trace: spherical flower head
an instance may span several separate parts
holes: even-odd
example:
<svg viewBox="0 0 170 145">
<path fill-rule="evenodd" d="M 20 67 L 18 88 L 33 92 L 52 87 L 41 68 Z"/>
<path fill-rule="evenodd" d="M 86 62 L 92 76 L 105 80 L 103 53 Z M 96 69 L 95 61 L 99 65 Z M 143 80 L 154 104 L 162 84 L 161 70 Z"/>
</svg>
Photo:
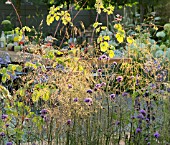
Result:
<svg viewBox="0 0 170 145">
<path fill-rule="evenodd" d="M 141 113 L 136 117 L 139 119 L 144 119 L 143 113 L 142 115 Z"/>
<path fill-rule="evenodd" d="M 116 78 L 117 82 L 122 82 L 123 81 L 123 77 L 121 76 L 119 76 Z"/>
<path fill-rule="evenodd" d="M 0 136 L 3 137 L 5 136 L 5 133 L 4 132 L 0 132 Z"/>
<path fill-rule="evenodd" d="M 47 114 L 48 110 L 47 112 L 47 109 L 43 109 L 40 111 L 41 115 L 43 115 Z"/>
<path fill-rule="evenodd" d="M 143 116 L 146 116 L 146 111 L 142 109 L 139 111 Z"/>
<path fill-rule="evenodd" d="M 102 60 L 103 59 L 107 59 L 107 55 L 103 54 L 105 55 L 101 55 L 99 58 Z"/>
<path fill-rule="evenodd" d="M 101 86 L 101 84 L 96 84 L 95 86 L 96 88 L 100 88 Z"/>
<path fill-rule="evenodd" d="M 142 130 L 139 128 L 137 128 L 136 131 L 136 133 L 141 133 Z"/>
<path fill-rule="evenodd" d="M 7 127 L 9 127 L 9 124 L 4 125 Z"/>
<path fill-rule="evenodd" d="M 25 120 L 26 121 L 28 122 L 30 119 L 26 117 Z"/>
<path fill-rule="evenodd" d="M 135 116 L 131 116 L 132 121 L 134 118 L 135 120 Z"/>
<path fill-rule="evenodd" d="M 107 83 L 103 82 L 101 83 L 101 87 L 104 86 L 106 86 L 106 84 Z"/>
<path fill-rule="evenodd" d="M 87 93 L 91 94 L 92 92 L 92 90 L 90 89 L 86 91 L 88 92 Z"/>
<path fill-rule="evenodd" d="M 110 99 L 115 99 L 115 94 L 111 94 L 110 97 Z"/>
<path fill-rule="evenodd" d="M 127 92 L 123 92 L 122 95 L 124 97 L 128 96 L 128 93 Z"/>
<path fill-rule="evenodd" d="M 102 72 L 102 69 L 98 69 L 97 72 L 100 73 Z"/>
<path fill-rule="evenodd" d="M 116 125 L 120 125 L 120 121 L 116 121 L 115 125 L 116 123 Z"/>
<path fill-rule="evenodd" d="M 78 98 L 76 98 L 78 97 L 74 98 L 73 102 L 74 100 L 74 102 L 78 102 Z"/>
<path fill-rule="evenodd" d="M 84 101 L 85 102 L 90 106 L 91 106 L 93 102 L 92 99 L 93 98 L 85 98 Z"/>
<path fill-rule="evenodd" d="M 150 119 L 148 118 L 146 118 L 146 122 L 149 123 Z"/>
<path fill-rule="evenodd" d="M 68 119 L 67 121 L 67 125 L 70 125 L 71 123 L 71 119 Z"/>
<path fill-rule="evenodd" d="M 92 103 L 92 98 L 86 98 L 85 97 L 84 102 L 88 103 Z"/>
<path fill-rule="evenodd" d="M 8 115 L 4 114 L 3 113 L 1 117 L 3 121 L 4 120 L 7 119 Z"/>
<path fill-rule="evenodd" d="M 117 65 L 117 62 L 113 62 L 113 65 Z"/>
<path fill-rule="evenodd" d="M 156 133 L 154 133 L 154 137 L 158 139 L 160 136 L 160 135 L 156 130 Z"/>
<path fill-rule="evenodd" d="M 13 145 L 13 143 L 11 142 L 7 142 L 6 145 Z"/>
<path fill-rule="evenodd" d="M 72 87 L 71 83 L 70 85 L 69 83 L 68 88 L 71 89 Z"/>
</svg>

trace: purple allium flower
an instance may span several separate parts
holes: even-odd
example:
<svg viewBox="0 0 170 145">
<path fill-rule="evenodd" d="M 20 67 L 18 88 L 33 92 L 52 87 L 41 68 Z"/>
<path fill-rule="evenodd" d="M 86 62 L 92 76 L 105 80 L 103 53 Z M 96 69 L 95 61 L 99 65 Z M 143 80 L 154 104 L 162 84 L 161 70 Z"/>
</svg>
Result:
<svg viewBox="0 0 170 145">
<path fill-rule="evenodd" d="M 147 145 L 150 145 L 152 143 L 148 142 Z"/>
<path fill-rule="evenodd" d="M 100 88 L 101 86 L 101 84 L 96 84 L 95 86 L 96 88 Z"/>
<path fill-rule="evenodd" d="M 101 86 L 106 86 L 106 84 L 107 83 L 103 82 L 102 81 Z"/>
<path fill-rule="evenodd" d="M 67 125 L 70 125 L 71 123 L 71 119 L 68 119 L 67 121 Z"/>
<path fill-rule="evenodd" d="M 131 116 L 131 119 L 135 119 L 135 116 Z"/>
<path fill-rule="evenodd" d="M 103 59 L 107 59 L 107 55 L 103 54 L 105 55 L 100 56 L 101 60 Z"/>
<path fill-rule="evenodd" d="M 86 91 L 88 92 L 87 93 L 91 94 L 92 92 L 92 90 L 90 89 Z"/>
<path fill-rule="evenodd" d="M 128 93 L 127 92 L 123 92 L 122 95 L 124 97 L 128 96 Z"/>
<path fill-rule="evenodd" d="M 115 94 L 111 94 L 110 97 L 110 99 L 115 99 Z"/>
<path fill-rule="evenodd" d="M 92 98 L 86 98 L 85 97 L 84 102 L 88 103 L 92 103 Z"/>
<path fill-rule="evenodd" d="M 106 59 L 107 61 L 111 59 L 109 58 L 108 56 Z"/>
<path fill-rule="evenodd" d="M 148 118 L 146 118 L 146 122 L 149 123 L 150 119 Z"/>
<path fill-rule="evenodd" d="M 7 142 L 6 145 L 13 145 L 13 143 L 11 142 Z"/>
<path fill-rule="evenodd" d="M 102 69 L 98 69 L 97 72 L 100 73 L 102 72 Z"/>
<path fill-rule="evenodd" d="M 116 123 L 116 125 L 120 125 L 120 121 L 116 121 L 115 125 Z"/>
<path fill-rule="evenodd" d="M 142 109 L 139 111 L 143 116 L 146 116 L 146 111 Z"/>
<path fill-rule="evenodd" d="M 117 65 L 117 61 L 116 63 L 114 60 L 113 65 Z"/>
<path fill-rule="evenodd" d="M 155 138 L 159 138 L 160 136 L 160 135 L 156 130 L 156 133 L 154 135 Z"/>
<path fill-rule="evenodd" d="M 141 113 L 136 117 L 139 119 L 144 119 L 143 113 L 142 115 Z"/>
<path fill-rule="evenodd" d="M 123 77 L 121 76 L 119 76 L 116 78 L 117 82 L 122 82 L 123 81 Z"/>
<path fill-rule="evenodd" d="M 29 121 L 29 118 L 25 118 L 25 121 Z"/>
<path fill-rule="evenodd" d="M 5 133 L 4 132 L 0 132 L 0 136 L 3 137 L 5 136 Z"/>
<path fill-rule="evenodd" d="M 139 128 L 137 128 L 136 131 L 136 133 L 140 133 L 142 130 Z"/>
<path fill-rule="evenodd" d="M 68 86 L 69 89 L 73 87 L 72 86 L 70 83 Z"/>
<path fill-rule="evenodd" d="M 1 117 L 3 120 L 7 119 L 8 115 L 4 114 L 3 113 Z"/>
<path fill-rule="evenodd" d="M 97 91 L 99 89 L 96 87 L 94 87 L 94 91 Z"/>
<path fill-rule="evenodd" d="M 9 124 L 4 125 L 7 127 L 9 127 Z"/>
<path fill-rule="evenodd" d="M 47 112 L 47 109 L 43 109 L 40 111 L 41 115 L 43 115 L 47 114 L 48 110 Z"/>
<path fill-rule="evenodd" d="M 75 102 L 79 101 L 78 100 L 77 96 L 76 99 L 75 97 L 73 101 Z"/>
</svg>

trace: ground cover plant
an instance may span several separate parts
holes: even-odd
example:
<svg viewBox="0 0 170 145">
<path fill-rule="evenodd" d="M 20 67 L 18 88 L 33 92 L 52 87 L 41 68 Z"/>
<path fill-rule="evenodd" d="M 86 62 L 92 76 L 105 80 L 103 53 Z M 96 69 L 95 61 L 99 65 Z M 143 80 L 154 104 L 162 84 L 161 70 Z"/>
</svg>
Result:
<svg viewBox="0 0 170 145">
<path fill-rule="evenodd" d="M 47 49 L 46 52 L 41 54 L 42 59 L 35 61 L 28 61 L 21 65 L 9 65 L 0 69 L 2 80 L 0 87 L 0 97 L 1 101 L 0 106 L 1 110 L 0 115 L 0 144 L 5 145 L 9 145 L 32 144 L 36 145 L 40 144 L 57 145 L 115 145 L 123 144 L 130 145 L 170 145 L 170 112 L 170 74 L 169 51 L 167 43 L 158 43 L 152 39 L 148 28 L 145 29 L 138 25 L 135 30 L 136 35 L 131 35 L 127 34 L 121 21 L 122 17 L 117 14 L 111 28 L 104 26 L 96 20 L 93 26 L 94 32 L 98 37 L 93 46 L 93 54 L 90 48 L 85 49 L 81 49 L 82 45 L 78 44 L 71 45 L 71 49 L 66 53 L 62 52 L 60 47 L 58 50 L 51 49 Z M 49 25 L 56 19 L 65 25 L 73 25 L 69 12 L 62 10 L 62 6 L 56 7 L 52 6 L 46 20 Z M 99 16 L 102 10 L 108 14 L 113 13 L 114 7 L 111 5 L 105 9 L 100 0 L 97 0 L 95 7 Z M 20 82 L 15 82 L 16 72 L 26 71 L 28 72 L 20 77 Z M 121 61 L 110 63 L 111 59 L 115 56 L 121 57 Z M 124 58 L 131 58 L 131 62 L 127 62 Z M 157 50 L 163 50 L 159 56 Z M 62 57 L 57 56 L 62 53 Z M 17 84 L 17 87 L 13 87 Z"/>
</svg>

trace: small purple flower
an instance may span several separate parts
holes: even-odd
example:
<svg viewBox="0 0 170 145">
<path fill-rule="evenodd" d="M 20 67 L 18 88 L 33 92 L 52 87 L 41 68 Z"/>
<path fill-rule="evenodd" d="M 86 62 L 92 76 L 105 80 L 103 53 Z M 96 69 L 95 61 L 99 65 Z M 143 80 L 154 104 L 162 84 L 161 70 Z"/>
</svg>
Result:
<svg viewBox="0 0 170 145">
<path fill-rule="evenodd" d="M 123 81 L 123 77 L 121 76 L 119 76 L 116 78 L 117 82 L 122 82 Z"/>
<path fill-rule="evenodd" d="M 110 97 L 110 99 L 115 99 L 115 94 L 111 94 Z"/>
<path fill-rule="evenodd" d="M 0 136 L 3 137 L 5 136 L 5 133 L 4 132 L 0 132 Z"/>
<path fill-rule="evenodd" d="M 87 93 L 91 94 L 92 92 L 92 90 L 90 89 L 86 91 L 88 92 Z"/>
<path fill-rule="evenodd" d="M 9 124 L 4 125 L 7 127 L 9 127 Z"/>
<path fill-rule="evenodd" d="M 155 138 L 159 138 L 160 136 L 160 135 L 156 130 L 156 133 L 154 135 Z"/>
<path fill-rule="evenodd" d="M 3 113 L 1 117 L 3 121 L 4 120 L 7 119 L 8 115 L 4 114 Z"/>
<path fill-rule="evenodd" d="M 100 88 L 101 86 L 101 84 L 96 84 L 95 86 L 96 88 Z"/>
<path fill-rule="evenodd" d="M 102 72 L 102 69 L 98 69 L 97 72 L 100 73 Z"/>
<path fill-rule="evenodd" d="M 148 118 L 146 118 L 146 122 L 149 123 L 150 119 Z"/>
<path fill-rule="evenodd" d="M 132 121 L 134 118 L 135 120 L 135 116 L 131 116 Z"/>
<path fill-rule="evenodd" d="M 94 87 L 94 91 L 97 91 L 99 89 L 96 87 Z"/>
<path fill-rule="evenodd" d="M 86 98 L 85 97 L 84 102 L 88 103 L 92 103 L 92 98 Z"/>
<path fill-rule="evenodd" d="M 72 87 L 71 83 L 70 85 L 69 83 L 68 88 L 71 89 Z"/>
<path fill-rule="evenodd" d="M 68 119 L 67 121 L 67 125 L 70 125 L 71 123 L 71 119 Z"/>
<path fill-rule="evenodd" d="M 167 88 L 167 92 L 170 93 L 170 88 Z"/>
<path fill-rule="evenodd" d="M 141 113 L 136 117 L 139 119 L 144 119 L 143 113 L 142 115 Z"/>
<path fill-rule="evenodd" d="M 136 133 L 141 133 L 142 130 L 139 128 L 137 128 L 136 131 Z"/>
<path fill-rule="evenodd" d="M 128 96 L 128 93 L 127 92 L 123 92 L 122 95 L 124 97 Z"/>
<path fill-rule="evenodd" d="M 41 115 L 43 115 L 47 114 L 48 110 L 47 112 L 47 109 L 43 109 L 40 111 Z"/>
<path fill-rule="evenodd" d="M 25 118 L 25 122 L 26 120 L 28 123 L 29 119 L 30 118 Z"/>
<path fill-rule="evenodd" d="M 73 101 L 75 102 L 79 101 L 78 100 L 77 96 L 76 99 L 75 97 Z"/>
<path fill-rule="evenodd" d="M 99 58 L 99 60 L 106 59 L 107 59 L 107 55 L 101 55 Z"/>
<path fill-rule="evenodd" d="M 104 86 L 106 86 L 106 84 L 107 83 L 103 82 L 101 83 L 101 87 Z"/>
<path fill-rule="evenodd" d="M 148 142 L 147 145 L 150 145 L 152 143 Z"/>
<path fill-rule="evenodd" d="M 120 121 L 116 121 L 115 125 L 116 123 L 116 125 L 120 125 Z"/>
<path fill-rule="evenodd" d="M 11 142 L 7 142 L 6 145 L 13 145 L 13 143 Z"/>
<path fill-rule="evenodd" d="M 116 63 L 114 60 L 113 65 L 117 65 L 117 61 Z"/>
<path fill-rule="evenodd" d="M 139 111 L 143 116 L 146 116 L 146 111 L 142 109 Z"/>
</svg>

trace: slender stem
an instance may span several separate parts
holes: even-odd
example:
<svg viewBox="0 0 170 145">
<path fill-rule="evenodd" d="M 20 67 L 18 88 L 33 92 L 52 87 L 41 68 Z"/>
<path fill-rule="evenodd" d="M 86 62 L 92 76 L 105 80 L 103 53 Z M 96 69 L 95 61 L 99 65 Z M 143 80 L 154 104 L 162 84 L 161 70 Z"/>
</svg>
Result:
<svg viewBox="0 0 170 145">
<path fill-rule="evenodd" d="M 10 1 L 12 6 L 15 11 L 16 14 L 18 18 L 18 20 L 20 24 L 20 25 L 22 29 L 22 23 L 19 15 L 16 8 L 15 7 L 11 0 Z"/>
<path fill-rule="evenodd" d="M 92 33 L 91 42 L 92 43 L 95 30 L 95 28 L 94 28 Z M 98 12 L 96 18 L 95 22 L 97 22 L 99 15 L 99 14 Z"/>
</svg>

